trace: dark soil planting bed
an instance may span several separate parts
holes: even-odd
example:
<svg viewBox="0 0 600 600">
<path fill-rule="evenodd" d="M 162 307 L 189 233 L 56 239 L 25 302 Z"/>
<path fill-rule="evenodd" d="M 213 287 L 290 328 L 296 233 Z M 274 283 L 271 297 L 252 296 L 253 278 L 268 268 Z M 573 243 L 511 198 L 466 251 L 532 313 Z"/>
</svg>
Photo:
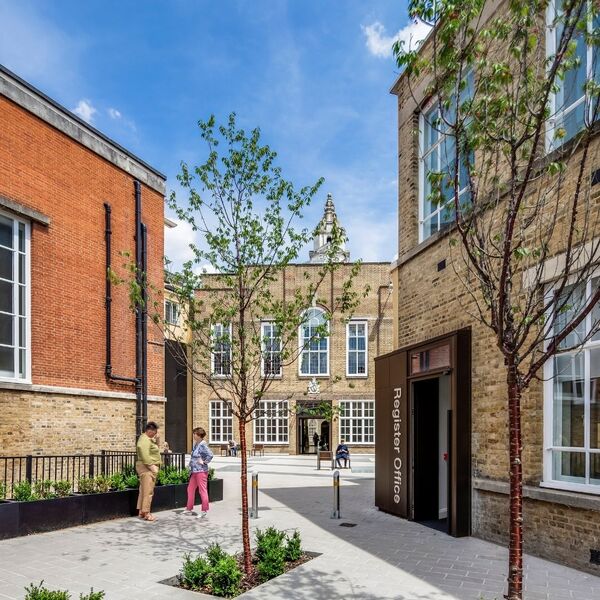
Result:
<svg viewBox="0 0 600 600">
<path fill-rule="evenodd" d="M 244 574 L 240 585 L 240 589 L 236 596 L 226 596 L 231 598 L 240 595 L 268 582 L 261 581 L 259 574 L 257 570 L 256 559 L 253 559 L 253 572 L 249 576 Z M 177 587 L 215 597 L 224 597 L 213 595 L 210 587 L 206 586 L 198 588 L 192 588 L 186 585 L 183 581 L 181 575 L 178 575 L 159 582 L 172 587 Z M 299 560 L 285 563 L 285 570 L 282 575 L 300 566 L 321 555 L 320 553 L 304 551 Z M 239 567 L 242 572 L 244 571 L 243 559 L 243 555 L 240 554 L 235 557 Z"/>
</svg>

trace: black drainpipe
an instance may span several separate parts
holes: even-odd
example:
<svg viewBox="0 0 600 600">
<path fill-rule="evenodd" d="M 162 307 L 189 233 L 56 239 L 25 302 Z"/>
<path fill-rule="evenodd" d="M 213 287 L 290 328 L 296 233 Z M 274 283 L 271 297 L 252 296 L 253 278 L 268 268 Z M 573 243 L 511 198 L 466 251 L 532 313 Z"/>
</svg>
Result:
<svg viewBox="0 0 600 600">
<path fill-rule="evenodd" d="M 111 238 L 112 234 L 111 221 L 111 207 L 109 203 L 104 203 L 105 213 L 105 230 L 106 252 L 106 285 L 105 298 L 106 320 L 106 358 L 105 373 L 107 378 L 111 381 L 131 383 L 138 384 L 138 379 L 116 375 L 112 374 L 111 349 L 111 319 L 112 297 L 111 293 L 112 289 L 110 276 L 111 264 Z"/>
<path fill-rule="evenodd" d="M 136 439 L 143 432 L 143 428 L 145 424 L 143 410 L 143 402 L 144 398 L 143 391 L 144 386 L 143 377 L 143 322 L 144 318 L 143 311 L 143 307 L 138 303 L 135 310 L 136 316 L 136 416 Z M 136 280 L 140 290 L 144 290 L 142 257 L 143 251 L 143 238 L 141 216 L 141 186 L 140 181 L 134 181 L 135 199 L 135 243 L 136 265 Z"/>
<path fill-rule="evenodd" d="M 147 226 L 143 224 L 141 225 L 142 241 L 142 262 L 141 262 L 143 281 L 142 292 L 142 382 L 142 414 L 144 425 L 148 419 L 148 410 L 147 393 L 148 381 L 147 348 L 147 314 L 148 316 L 147 304 L 148 300 L 147 289 Z"/>
</svg>

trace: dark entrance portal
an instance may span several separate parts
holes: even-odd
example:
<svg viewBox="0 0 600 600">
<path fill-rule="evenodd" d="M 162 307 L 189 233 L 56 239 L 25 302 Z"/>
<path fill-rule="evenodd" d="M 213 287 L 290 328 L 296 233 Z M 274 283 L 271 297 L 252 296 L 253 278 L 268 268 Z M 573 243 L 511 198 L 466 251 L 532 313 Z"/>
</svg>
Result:
<svg viewBox="0 0 600 600">
<path fill-rule="evenodd" d="M 447 531 L 447 514 L 449 490 L 448 466 L 449 460 L 448 429 L 450 425 L 449 375 L 413 382 L 412 392 L 414 412 L 413 420 L 414 442 L 413 451 L 414 455 L 413 488 L 413 518 L 437 529 Z"/>
<path fill-rule="evenodd" d="M 175 341 L 165 340 L 165 395 L 167 399 L 165 407 L 165 430 L 166 436 L 165 440 L 169 443 L 170 449 L 175 452 L 188 452 L 188 433 L 187 414 L 188 410 L 187 393 L 187 369 L 175 358 L 185 352 L 185 346 Z"/>
<path fill-rule="evenodd" d="M 414 519 L 418 521 L 425 521 L 438 519 L 438 463 L 439 445 L 437 437 L 431 434 L 438 431 L 438 378 L 415 383 L 413 388 L 414 398 L 414 493 L 413 497 L 414 507 Z"/>
</svg>

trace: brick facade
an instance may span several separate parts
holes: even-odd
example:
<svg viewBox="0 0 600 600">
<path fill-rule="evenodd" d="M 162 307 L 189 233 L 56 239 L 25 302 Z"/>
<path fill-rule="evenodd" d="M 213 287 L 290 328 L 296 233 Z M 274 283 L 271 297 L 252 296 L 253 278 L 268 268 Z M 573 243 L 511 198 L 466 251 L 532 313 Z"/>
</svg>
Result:
<svg viewBox="0 0 600 600">
<path fill-rule="evenodd" d="M 0 381 L 2 454 L 77 452 L 131 446 L 135 432 L 135 403 L 132 386 L 110 383 L 105 376 L 106 331 L 105 314 L 105 201 L 112 206 L 112 262 L 117 271 L 124 261 L 118 252 L 134 250 L 134 179 L 142 182 L 142 219 L 148 227 L 148 272 L 150 281 L 160 288 L 163 277 L 164 177 L 5 70 L 0 70 L 0 210 L 10 216 L 7 206 L 26 211 L 30 209 L 47 217 L 49 224 L 31 220 L 31 381 L 13 383 Z M 131 377 L 135 376 L 135 319 L 130 307 L 126 288 L 113 287 L 112 318 L 112 361 L 114 374 Z M 163 373 L 164 356 L 162 335 L 150 325 L 148 331 L 149 413 L 162 423 Z"/>
<path fill-rule="evenodd" d="M 393 89 L 398 98 L 399 182 L 398 206 L 399 216 L 398 260 L 392 275 L 395 295 L 394 343 L 396 348 L 421 343 L 466 327 L 471 327 L 472 341 L 471 383 L 472 387 L 471 441 L 472 453 L 472 532 L 475 536 L 505 544 L 508 539 L 508 424 L 505 370 L 502 357 L 489 330 L 473 317 L 476 311 L 472 298 L 455 272 L 461 269 L 461 258 L 449 243 L 449 231 L 440 232 L 419 243 L 418 224 L 419 155 L 418 146 L 419 110 L 426 102 L 423 92 L 425 86 L 413 83 L 410 91 L 400 75 Z M 524 483 L 532 489 L 525 499 L 525 551 L 597 574 L 600 568 L 590 563 L 590 549 L 600 549 L 600 496 L 573 492 L 556 492 L 539 485 L 543 481 L 544 421 L 544 397 L 542 383 L 534 382 L 522 402 Z M 431 52 L 430 44 L 424 43 L 422 53 Z M 564 187 L 567 194 L 571 184 L 567 181 Z M 446 268 L 439 268 L 443 260 Z"/>
<path fill-rule="evenodd" d="M 287 444 L 265 444 L 265 453 L 299 453 L 299 443 L 297 438 L 299 417 L 295 413 L 295 403 L 305 401 L 330 401 L 335 408 L 341 400 L 359 400 L 374 401 L 374 357 L 392 349 L 392 295 L 390 285 L 389 263 L 363 263 L 353 289 L 360 290 L 369 285 L 370 291 L 355 310 L 353 319 L 366 321 L 368 325 L 368 365 L 366 377 L 347 377 L 346 372 L 346 323 L 339 314 L 334 314 L 330 326 L 329 349 L 329 377 L 316 376 L 320 386 L 320 395 L 308 396 L 307 389 L 312 377 L 299 375 L 298 361 L 283 367 L 281 379 L 274 380 L 265 396 L 265 400 L 288 400 L 291 409 L 288 421 L 289 440 Z M 291 298 L 295 290 L 307 284 L 303 273 L 317 273 L 320 266 L 316 264 L 298 264 L 287 267 L 281 279 L 273 284 L 273 294 L 282 298 Z M 210 433 L 209 405 L 211 400 L 217 400 L 209 387 L 195 381 L 193 385 L 193 426 L 203 426 Z M 343 263 L 335 273 L 333 281 L 325 281 L 318 295 L 324 299 L 330 299 L 341 291 L 340 285 L 348 276 L 353 265 Z M 335 418 L 331 425 L 330 444 L 335 448 L 340 439 L 339 418 Z M 349 445 L 352 453 L 374 452 L 374 445 Z M 253 444 L 253 424 L 249 424 L 246 433 L 248 444 Z M 234 418 L 233 429 L 234 439 L 239 440 L 238 425 Z M 212 444 L 217 451 L 220 444 Z M 327 309 L 327 303 L 321 307 Z"/>
</svg>

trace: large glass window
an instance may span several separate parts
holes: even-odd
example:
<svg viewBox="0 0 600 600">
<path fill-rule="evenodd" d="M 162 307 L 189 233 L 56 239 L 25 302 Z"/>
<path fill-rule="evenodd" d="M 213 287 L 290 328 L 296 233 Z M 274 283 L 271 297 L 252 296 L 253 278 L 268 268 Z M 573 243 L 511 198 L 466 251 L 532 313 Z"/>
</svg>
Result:
<svg viewBox="0 0 600 600">
<path fill-rule="evenodd" d="M 301 350 L 300 365 L 300 374 L 317 376 L 322 375 L 326 376 L 329 374 L 328 355 L 329 340 L 328 336 L 323 335 L 323 329 L 327 324 L 327 322 L 324 311 L 318 308 L 312 308 L 306 311 L 304 321 L 300 328 L 299 334 Z"/>
<path fill-rule="evenodd" d="M 346 442 L 352 444 L 374 444 L 375 440 L 375 405 L 374 401 L 340 401 L 340 438 Z"/>
<path fill-rule="evenodd" d="M 456 171 L 456 158 L 457 154 L 456 139 L 449 126 L 456 123 L 454 102 L 450 101 L 450 110 L 442 112 L 438 102 L 421 114 L 420 121 L 421 142 L 420 149 L 419 218 L 419 240 L 423 241 L 455 220 L 454 194 L 454 182 Z M 458 195 L 461 207 L 469 205 L 470 196 L 468 163 L 473 161 L 472 153 L 467 157 L 459 157 L 458 166 Z M 471 72 L 465 80 L 466 84 L 460 93 L 462 103 L 472 94 L 473 76 Z"/>
<path fill-rule="evenodd" d="M 29 224 L 0 214 L 0 378 L 23 380 L 30 378 L 29 318 Z"/>
<path fill-rule="evenodd" d="M 557 147 L 581 131 L 586 121 L 591 122 L 597 115 L 597 99 L 591 102 L 585 91 L 586 82 L 594 78 L 598 79 L 598 48 L 586 43 L 585 34 L 577 29 L 572 39 L 575 43 L 575 52 L 574 56 L 575 66 L 566 72 L 564 78 L 556 80 L 557 90 L 551 97 L 551 117 L 548 123 L 548 145 L 550 149 Z M 556 52 L 563 34 L 564 24 L 561 20 L 561 12 L 565 0 L 556 0 L 549 3 L 548 14 L 549 35 L 548 40 L 548 55 L 553 56 Z M 592 35 L 600 25 L 600 17 L 591 18 L 591 11 L 587 21 L 587 35 Z"/>
<path fill-rule="evenodd" d="M 347 324 L 347 376 L 367 376 L 367 368 L 368 326 L 366 321 L 353 321 Z"/>
<path fill-rule="evenodd" d="M 222 401 L 210 401 L 210 439 L 211 443 L 226 443 L 233 438 L 233 418 L 230 405 Z"/>
<path fill-rule="evenodd" d="M 281 338 L 275 322 L 264 322 L 261 324 L 262 346 L 262 371 L 263 377 L 276 377 L 281 376 L 282 372 L 281 355 Z"/>
<path fill-rule="evenodd" d="M 256 412 L 254 423 L 254 442 L 260 443 L 287 444 L 289 439 L 288 428 L 288 401 L 264 400 L 260 402 Z"/>
<path fill-rule="evenodd" d="M 213 376 L 222 377 L 226 377 L 231 375 L 231 325 L 216 324 L 213 328 L 212 372 Z"/>
<path fill-rule="evenodd" d="M 561 351 L 547 363 L 545 375 L 546 382 L 545 395 L 545 438 L 544 477 L 545 483 L 558 487 L 600 493 L 600 334 L 596 332 L 600 315 L 597 307 L 566 339 L 561 345 Z M 554 324 L 554 335 L 558 334 L 569 323 L 600 283 L 600 278 L 595 278 L 586 284 L 565 289 L 562 295 L 556 299 L 555 305 L 558 312 Z"/>
</svg>

